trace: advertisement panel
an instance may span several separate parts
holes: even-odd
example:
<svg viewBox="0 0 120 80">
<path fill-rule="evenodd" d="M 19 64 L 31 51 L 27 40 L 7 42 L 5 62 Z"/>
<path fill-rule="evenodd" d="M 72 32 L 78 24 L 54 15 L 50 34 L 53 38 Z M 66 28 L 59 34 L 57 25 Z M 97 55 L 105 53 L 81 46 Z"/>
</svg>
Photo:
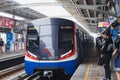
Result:
<svg viewBox="0 0 120 80">
<path fill-rule="evenodd" d="M 21 31 L 25 31 L 27 28 L 27 23 L 25 21 L 21 21 L 15 20 L 14 28 L 14 32 L 18 32 L 19 33 Z"/>
<path fill-rule="evenodd" d="M 104 28 L 103 27 L 105 28 L 110 26 L 110 21 L 101 21 L 99 22 L 98 23 L 98 27 Z"/>
<path fill-rule="evenodd" d="M 11 33 L 6 33 L 6 40 L 7 44 L 6 42 L 6 48 L 7 50 L 11 50 L 12 42 L 13 38 L 13 34 Z"/>
<path fill-rule="evenodd" d="M 105 22 L 98 22 L 98 27 L 103 27 L 104 23 Z"/>
<path fill-rule="evenodd" d="M 4 17 L 3 22 L 4 20 L 4 27 L 7 28 L 13 28 L 14 26 L 14 20 L 9 18 Z"/>
</svg>

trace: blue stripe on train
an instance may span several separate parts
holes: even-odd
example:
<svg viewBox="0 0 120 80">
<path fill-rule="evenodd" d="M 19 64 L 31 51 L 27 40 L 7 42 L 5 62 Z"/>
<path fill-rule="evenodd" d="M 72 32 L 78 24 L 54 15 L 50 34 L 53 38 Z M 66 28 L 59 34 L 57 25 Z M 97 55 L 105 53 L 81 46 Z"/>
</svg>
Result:
<svg viewBox="0 0 120 80">
<path fill-rule="evenodd" d="M 77 60 L 70 60 L 72 61 L 60 62 L 55 62 L 47 63 L 49 62 L 42 63 L 44 62 L 40 63 L 35 62 L 25 61 L 25 70 L 27 74 L 33 74 L 34 70 L 34 68 L 64 68 L 67 75 L 73 74 L 77 67 Z"/>
</svg>

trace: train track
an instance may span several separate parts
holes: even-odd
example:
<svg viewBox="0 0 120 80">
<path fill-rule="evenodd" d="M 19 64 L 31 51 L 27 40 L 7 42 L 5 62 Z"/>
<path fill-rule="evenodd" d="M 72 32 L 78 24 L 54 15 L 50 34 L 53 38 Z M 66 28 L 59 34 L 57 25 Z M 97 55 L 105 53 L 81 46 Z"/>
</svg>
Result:
<svg viewBox="0 0 120 80">
<path fill-rule="evenodd" d="M 41 76 L 39 71 L 37 72 L 35 72 L 35 73 L 31 75 L 27 75 L 24 73 L 20 75 L 18 75 L 15 77 L 9 80 L 70 80 L 70 78 L 68 79 L 64 76 L 65 77 L 61 76 L 62 74 L 58 76 L 60 77 L 56 77 L 54 76 L 55 77 L 42 76 Z"/>
<path fill-rule="evenodd" d="M 24 56 L 22 55 L 18 55 L 20 56 L 16 56 L 7 58 L 0 59 L 0 71 L 14 66 L 24 63 Z"/>
<path fill-rule="evenodd" d="M 70 80 L 65 78 L 67 77 L 63 76 L 61 75 L 63 74 L 60 74 L 56 76 L 52 77 L 50 77 L 46 76 L 48 77 L 42 76 L 40 71 L 35 72 L 33 75 L 27 75 L 24 70 L 24 64 L 22 64 L 9 68 L 5 69 L 1 71 L 0 72 L 0 80 Z"/>
<path fill-rule="evenodd" d="M 37 72 L 31 75 L 27 75 L 26 73 L 22 73 L 21 75 L 17 75 L 16 77 L 9 79 L 12 80 L 53 80 L 53 79 L 46 77 L 41 77 L 39 74 L 39 72 Z"/>
<path fill-rule="evenodd" d="M 24 70 L 24 64 L 21 64 L 19 65 L 5 69 L 1 71 L 0 72 L 0 80 L 53 80 L 53 79 L 46 77 L 44 77 L 40 75 L 39 76 L 40 72 L 39 71 L 34 73 L 35 74 L 29 75 L 27 75 Z"/>
<path fill-rule="evenodd" d="M 38 71 L 36 72 L 32 75 L 29 76 L 24 79 L 25 80 L 70 80 L 70 77 L 66 77 L 66 76 L 62 74 L 50 76 L 45 76 L 41 75 L 41 73 L 42 72 Z"/>
<path fill-rule="evenodd" d="M 14 74 L 14 76 L 18 74 L 20 72 L 24 71 L 24 64 L 21 64 L 19 65 L 5 69 L 0 71 L 0 80 L 6 80 L 13 76 Z"/>
</svg>

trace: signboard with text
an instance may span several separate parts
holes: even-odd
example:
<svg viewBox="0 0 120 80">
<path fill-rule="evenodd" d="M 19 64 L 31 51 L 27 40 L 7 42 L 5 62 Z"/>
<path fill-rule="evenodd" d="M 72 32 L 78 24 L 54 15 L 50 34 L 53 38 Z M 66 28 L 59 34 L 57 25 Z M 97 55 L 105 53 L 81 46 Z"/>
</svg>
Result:
<svg viewBox="0 0 120 80">
<path fill-rule="evenodd" d="M 13 19 L 4 17 L 3 22 L 4 20 L 4 27 L 7 28 L 13 28 L 14 26 L 14 20 Z"/>
<path fill-rule="evenodd" d="M 98 23 L 98 27 L 103 27 L 101 28 L 105 27 L 105 28 L 110 26 L 110 21 L 101 21 L 99 22 Z"/>
</svg>

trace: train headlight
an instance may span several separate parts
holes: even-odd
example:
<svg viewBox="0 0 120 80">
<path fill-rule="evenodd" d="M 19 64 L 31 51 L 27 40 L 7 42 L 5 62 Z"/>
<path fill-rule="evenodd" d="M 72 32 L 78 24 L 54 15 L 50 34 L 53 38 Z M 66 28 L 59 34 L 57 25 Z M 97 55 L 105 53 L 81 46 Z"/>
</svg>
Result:
<svg viewBox="0 0 120 80">
<path fill-rule="evenodd" d="M 68 58 L 74 55 L 74 50 L 70 50 L 64 54 L 60 56 L 60 60 Z"/>
<path fill-rule="evenodd" d="M 26 56 L 34 60 L 39 60 L 35 54 L 34 56 L 31 52 L 27 51 L 29 52 L 26 52 L 25 56 Z"/>
</svg>

